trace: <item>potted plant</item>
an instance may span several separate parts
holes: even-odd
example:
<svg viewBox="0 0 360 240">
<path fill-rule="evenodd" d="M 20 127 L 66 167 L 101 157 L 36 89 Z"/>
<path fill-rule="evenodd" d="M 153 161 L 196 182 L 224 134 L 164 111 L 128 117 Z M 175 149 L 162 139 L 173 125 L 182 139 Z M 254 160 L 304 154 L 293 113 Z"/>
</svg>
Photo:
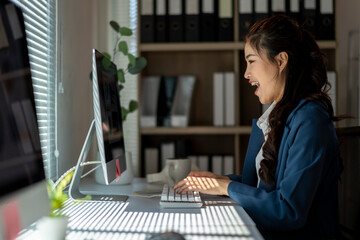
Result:
<svg viewBox="0 0 360 240">
<path fill-rule="evenodd" d="M 110 21 L 110 25 L 112 29 L 116 32 L 116 39 L 114 47 L 112 56 L 106 52 L 102 52 L 103 55 L 111 61 L 114 62 L 117 57 L 122 57 L 128 61 L 126 67 L 126 68 L 119 67 L 117 70 L 118 79 L 120 87 L 119 92 L 120 97 L 121 95 L 121 91 L 124 87 L 126 74 L 130 74 L 135 75 L 141 72 L 145 68 L 147 64 L 147 60 L 142 56 L 136 57 L 130 53 L 127 43 L 124 39 L 124 37 L 129 37 L 133 34 L 132 30 L 126 27 L 122 27 L 115 21 Z M 123 104 L 121 107 L 122 113 L 122 120 L 125 121 L 128 114 L 134 112 L 138 107 L 138 102 L 135 100 L 131 100 L 126 108 Z M 92 80 L 92 72 L 90 77 Z"/>
<path fill-rule="evenodd" d="M 65 239 L 68 221 L 68 217 L 63 212 L 64 205 L 67 199 L 68 199 L 68 195 L 64 191 L 67 186 L 71 181 L 74 174 L 74 169 L 69 172 L 59 179 L 58 184 L 56 184 L 51 180 L 47 180 L 47 189 L 50 202 L 50 211 L 49 215 L 42 218 L 38 221 L 37 226 L 39 233 L 39 238 L 49 240 L 61 240 Z M 83 200 L 90 200 L 90 196 L 86 196 Z"/>
</svg>

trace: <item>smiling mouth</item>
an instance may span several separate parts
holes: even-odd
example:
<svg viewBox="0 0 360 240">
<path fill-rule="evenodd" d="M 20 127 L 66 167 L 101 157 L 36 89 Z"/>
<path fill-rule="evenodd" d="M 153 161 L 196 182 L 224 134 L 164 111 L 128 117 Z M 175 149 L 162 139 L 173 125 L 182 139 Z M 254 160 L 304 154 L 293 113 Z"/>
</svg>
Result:
<svg viewBox="0 0 360 240">
<path fill-rule="evenodd" d="M 255 86 L 259 87 L 259 82 L 253 81 L 255 82 L 251 82 L 251 86 Z"/>
</svg>

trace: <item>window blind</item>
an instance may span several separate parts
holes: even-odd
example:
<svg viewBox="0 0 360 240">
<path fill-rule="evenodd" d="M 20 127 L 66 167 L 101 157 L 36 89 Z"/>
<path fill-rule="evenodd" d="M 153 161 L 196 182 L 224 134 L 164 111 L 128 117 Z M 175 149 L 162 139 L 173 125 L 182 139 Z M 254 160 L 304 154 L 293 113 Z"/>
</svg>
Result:
<svg viewBox="0 0 360 240">
<path fill-rule="evenodd" d="M 137 0 L 122 1 L 112 0 L 110 6 L 110 20 L 115 20 L 122 26 L 132 29 L 133 36 L 124 38 L 127 42 L 129 48 L 129 52 L 136 56 L 138 55 L 137 33 L 138 25 L 137 13 L 138 9 Z M 139 139 L 138 116 L 138 110 L 128 115 L 126 120 L 124 123 L 125 145 L 126 151 L 131 152 L 133 169 L 135 176 L 138 176 L 138 171 L 139 158 L 138 154 L 139 148 Z M 137 81 L 138 75 L 126 74 L 125 78 L 126 80 L 124 88 L 121 92 L 121 104 L 127 107 L 131 100 L 138 100 L 138 86 Z M 115 59 L 115 64 L 122 67 L 127 66 L 129 60 L 120 57 Z M 116 41 L 115 35 L 112 29 L 109 28 L 112 39 L 110 45 L 112 49 Z"/>
<path fill-rule="evenodd" d="M 40 136 L 41 145 L 46 177 L 49 179 L 57 179 L 57 159 L 55 155 L 56 147 L 56 90 L 57 59 L 56 50 L 56 28 L 57 30 L 56 0 L 13 0 L 13 2 L 21 7 L 24 15 L 25 26 L 33 84 L 35 100 Z"/>
</svg>

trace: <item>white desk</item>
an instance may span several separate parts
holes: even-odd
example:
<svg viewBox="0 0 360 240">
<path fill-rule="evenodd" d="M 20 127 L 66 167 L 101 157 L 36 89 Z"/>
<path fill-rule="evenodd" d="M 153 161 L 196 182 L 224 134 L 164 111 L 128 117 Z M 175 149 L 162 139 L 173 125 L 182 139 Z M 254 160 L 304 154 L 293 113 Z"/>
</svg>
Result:
<svg viewBox="0 0 360 240">
<path fill-rule="evenodd" d="M 148 239 L 152 234 L 169 231 L 174 231 L 180 233 L 187 239 L 263 239 L 252 220 L 243 209 L 229 198 L 206 195 L 202 195 L 204 206 L 200 209 L 164 209 L 160 207 L 159 202 L 162 188 L 162 184 L 147 184 L 145 180 L 136 178 L 131 185 L 113 186 L 101 186 L 89 181 L 81 185 L 81 190 L 91 193 L 97 192 L 102 193 L 106 192 L 111 193 L 115 192 L 125 195 L 129 195 L 129 199 L 125 203 L 115 202 L 98 202 L 90 201 L 78 203 L 68 201 L 64 213 L 70 216 L 66 240 L 75 239 Z M 21 239 L 34 239 L 36 235 L 36 228 L 33 228 L 19 238 Z"/>
</svg>

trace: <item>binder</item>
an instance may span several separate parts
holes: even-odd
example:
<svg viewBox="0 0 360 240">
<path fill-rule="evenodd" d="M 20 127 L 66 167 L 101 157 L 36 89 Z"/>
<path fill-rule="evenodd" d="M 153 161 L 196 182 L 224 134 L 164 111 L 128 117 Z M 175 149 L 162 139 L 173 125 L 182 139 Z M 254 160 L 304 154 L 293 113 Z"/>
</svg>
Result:
<svg viewBox="0 0 360 240">
<path fill-rule="evenodd" d="M 224 124 L 224 80 L 223 73 L 221 72 L 215 72 L 213 75 L 213 122 L 214 126 L 223 126 Z"/>
<path fill-rule="evenodd" d="M 189 148 L 188 141 L 184 140 L 177 140 L 175 143 L 175 158 L 185 158 L 187 157 L 189 152 Z"/>
<path fill-rule="evenodd" d="M 168 38 L 169 42 L 183 42 L 184 40 L 184 34 L 183 13 L 183 1 L 181 0 L 168 0 L 168 13 L 169 25 Z"/>
<path fill-rule="evenodd" d="M 140 4 L 141 9 L 140 14 L 140 39 L 142 43 L 145 43 L 154 42 L 154 0 L 141 0 L 141 6 Z"/>
<path fill-rule="evenodd" d="M 224 75 L 224 87 L 225 93 L 224 97 L 225 103 L 225 126 L 235 126 L 235 76 L 234 72 L 225 72 Z"/>
<path fill-rule="evenodd" d="M 144 157 L 145 155 L 145 160 L 144 158 L 145 164 L 145 174 L 149 174 L 156 173 L 159 171 L 158 164 L 159 153 L 157 148 L 145 148 L 144 153 L 145 151 Z"/>
<path fill-rule="evenodd" d="M 234 37 L 233 38 L 234 33 L 233 18 L 233 0 L 219 0 L 218 15 L 218 40 L 221 41 L 233 41 Z"/>
<path fill-rule="evenodd" d="M 184 127 L 188 126 L 189 122 L 189 116 L 191 105 L 192 98 L 195 82 L 195 76 L 189 76 L 179 76 L 177 82 L 173 104 L 171 110 L 171 126 L 176 127 Z"/>
<path fill-rule="evenodd" d="M 253 24 L 254 23 L 253 10 L 253 0 L 239 0 L 239 39 L 240 41 L 244 41 L 246 35 L 250 28 Z"/>
<path fill-rule="evenodd" d="M 301 22 L 300 7 L 300 0 L 287 0 L 286 3 L 287 6 L 286 7 L 287 15 L 294 19 L 295 20 L 299 23 Z"/>
<path fill-rule="evenodd" d="M 254 4 L 254 11 L 255 9 L 254 18 L 255 22 L 257 22 L 266 18 L 269 17 L 269 1 L 267 0 L 255 0 Z"/>
<path fill-rule="evenodd" d="M 166 0 L 156 0 L 155 20 L 155 41 L 158 42 L 167 42 L 168 32 L 167 34 L 168 23 L 166 13 L 167 15 L 167 9 Z"/>
<path fill-rule="evenodd" d="M 167 143 L 162 143 L 160 148 L 161 150 L 161 168 L 160 170 L 164 168 L 166 164 L 166 160 L 170 158 L 175 158 L 175 143 L 173 142 L 165 142 Z"/>
<path fill-rule="evenodd" d="M 158 102 L 157 113 L 157 126 L 167 126 L 167 127 L 171 126 L 170 119 L 171 107 L 173 102 L 176 85 L 176 77 L 162 77 L 160 81 L 160 84 L 158 98 L 157 104 Z"/>
<path fill-rule="evenodd" d="M 188 42 L 199 42 L 200 40 L 200 31 L 199 33 L 200 27 L 199 29 L 200 21 L 200 0 L 186 0 L 185 5 L 185 41 Z"/>
<path fill-rule="evenodd" d="M 215 0 L 201 0 L 201 9 L 200 30 L 200 37 L 201 41 L 207 42 L 216 41 L 216 34 L 215 36 L 216 30 L 215 32 L 216 27 L 215 22 L 216 24 L 215 5 Z"/>
<path fill-rule="evenodd" d="M 336 88 L 336 73 L 333 71 L 328 71 L 327 74 L 328 81 L 331 85 L 331 87 L 328 93 L 328 94 L 331 99 L 332 105 L 334 110 L 334 114 L 336 114 L 336 110 L 337 106 L 336 101 L 337 101 L 336 96 L 337 89 Z"/>
<path fill-rule="evenodd" d="M 195 169 L 199 170 L 198 164 L 198 160 L 197 156 L 193 155 L 191 155 L 187 157 L 190 161 L 191 163 L 191 170 L 195 170 Z"/>
<path fill-rule="evenodd" d="M 334 1 L 332 0 L 320 0 L 319 5 L 320 3 L 319 9 L 320 15 L 319 13 L 318 26 L 318 39 L 321 40 L 334 40 L 335 38 L 335 30 L 334 5 Z"/>
<path fill-rule="evenodd" d="M 302 13 L 301 22 L 300 24 L 307 30 L 315 37 L 316 37 L 316 30 L 317 32 L 316 21 L 317 15 L 316 0 L 304 0 L 300 3 L 302 3 L 301 10 Z"/>
<path fill-rule="evenodd" d="M 286 7 L 285 0 L 271 0 L 271 15 L 286 14 Z"/>
<path fill-rule="evenodd" d="M 150 76 L 146 77 L 142 77 L 142 88 L 140 110 L 140 123 L 141 127 L 155 127 L 157 122 L 157 105 L 160 83 L 160 76 Z"/>
<path fill-rule="evenodd" d="M 198 156 L 198 160 L 197 158 L 198 162 L 200 171 L 207 171 L 211 170 L 209 168 L 209 157 L 205 155 Z"/>
<path fill-rule="evenodd" d="M 216 156 L 212 156 L 212 169 L 211 171 L 216 174 L 221 175 L 222 175 L 223 171 L 222 166 L 222 156 L 214 155 Z"/>
<path fill-rule="evenodd" d="M 226 156 L 224 156 L 223 159 L 224 166 L 223 170 L 223 174 L 225 175 L 229 174 L 233 174 L 234 172 L 234 156 L 228 155 Z"/>
</svg>

